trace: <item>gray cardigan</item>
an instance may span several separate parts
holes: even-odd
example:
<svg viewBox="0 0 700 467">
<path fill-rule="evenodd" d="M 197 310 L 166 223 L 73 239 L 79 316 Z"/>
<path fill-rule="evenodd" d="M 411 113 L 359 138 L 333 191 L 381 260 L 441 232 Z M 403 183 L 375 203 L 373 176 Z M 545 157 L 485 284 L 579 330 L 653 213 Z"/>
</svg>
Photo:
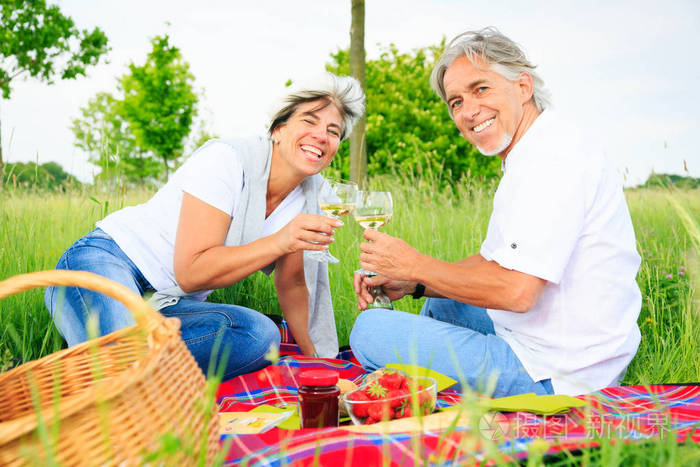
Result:
<svg viewBox="0 0 700 467">
<path fill-rule="evenodd" d="M 238 156 L 244 173 L 243 188 L 236 216 L 231 221 L 225 242 L 225 246 L 236 246 L 248 244 L 261 237 L 266 209 L 266 194 L 272 154 L 272 143 L 268 138 L 257 137 L 248 139 L 226 140 L 214 140 L 230 145 Z M 330 291 L 327 264 L 309 259 L 304 253 L 304 272 L 309 298 L 309 334 L 319 357 L 334 358 L 338 353 L 338 342 Z M 320 174 L 305 178 L 301 185 L 305 196 L 304 212 L 317 214 L 321 213 L 317 197 L 319 186 L 322 179 Z M 169 289 L 157 292 L 147 301 L 154 309 L 158 310 L 177 303 L 181 297 L 191 296 L 177 286 Z M 261 270 L 269 275 L 276 265 L 272 263 Z"/>
</svg>

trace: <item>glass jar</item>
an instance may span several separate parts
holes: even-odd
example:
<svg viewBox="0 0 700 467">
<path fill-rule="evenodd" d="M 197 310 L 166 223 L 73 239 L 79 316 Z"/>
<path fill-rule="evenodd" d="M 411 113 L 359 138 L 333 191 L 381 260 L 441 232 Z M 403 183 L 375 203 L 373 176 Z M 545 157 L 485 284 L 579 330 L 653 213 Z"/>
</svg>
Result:
<svg viewBox="0 0 700 467">
<path fill-rule="evenodd" d="M 338 408 L 340 389 L 336 384 L 338 380 L 338 373 L 331 370 L 308 370 L 300 373 L 299 378 L 301 386 L 298 391 L 298 395 L 300 406 L 301 428 L 337 427 L 339 423 L 339 413 Z"/>
</svg>

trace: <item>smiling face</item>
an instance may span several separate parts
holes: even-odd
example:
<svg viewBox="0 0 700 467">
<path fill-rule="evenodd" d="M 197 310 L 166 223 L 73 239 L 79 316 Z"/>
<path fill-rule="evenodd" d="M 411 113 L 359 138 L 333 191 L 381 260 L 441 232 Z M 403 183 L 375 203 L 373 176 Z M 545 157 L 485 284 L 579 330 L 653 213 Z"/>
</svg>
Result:
<svg viewBox="0 0 700 467">
<path fill-rule="evenodd" d="M 336 106 L 324 100 L 316 100 L 300 104 L 297 109 L 284 124 L 278 126 L 272 133 L 273 138 L 279 143 L 274 146 L 279 155 L 294 170 L 304 177 L 318 173 L 330 164 L 337 151 L 341 140 L 343 120 L 340 112 Z"/>
<path fill-rule="evenodd" d="M 443 80 L 447 104 L 453 119 L 461 134 L 484 155 L 499 155 L 504 159 L 512 147 L 522 136 L 529 126 L 528 122 L 534 110 L 536 119 L 538 113 L 532 101 L 532 78 L 526 73 L 521 73 L 517 81 L 509 81 L 500 74 L 484 66 L 481 61 L 477 60 L 478 67 L 474 66 L 467 57 L 462 56 L 456 59 L 445 73 Z"/>
</svg>

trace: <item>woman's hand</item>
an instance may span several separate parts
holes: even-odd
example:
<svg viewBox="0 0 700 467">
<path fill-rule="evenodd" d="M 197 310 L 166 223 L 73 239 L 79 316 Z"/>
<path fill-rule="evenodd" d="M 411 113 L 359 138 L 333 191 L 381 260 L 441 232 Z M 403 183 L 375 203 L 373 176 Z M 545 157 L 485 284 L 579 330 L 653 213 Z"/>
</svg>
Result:
<svg viewBox="0 0 700 467">
<path fill-rule="evenodd" d="M 279 247 L 280 255 L 284 255 L 302 250 L 315 250 L 317 251 L 327 249 L 329 244 L 334 241 L 333 234 L 333 229 L 343 225 L 342 221 L 332 218 L 319 215 L 302 213 L 298 215 L 284 227 L 274 235 L 275 244 Z"/>
</svg>

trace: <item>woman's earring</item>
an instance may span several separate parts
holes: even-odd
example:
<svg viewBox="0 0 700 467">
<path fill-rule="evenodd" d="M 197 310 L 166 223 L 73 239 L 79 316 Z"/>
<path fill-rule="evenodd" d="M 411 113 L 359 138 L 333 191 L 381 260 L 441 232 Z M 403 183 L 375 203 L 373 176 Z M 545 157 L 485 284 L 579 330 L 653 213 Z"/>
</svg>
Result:
<svg viewBox="0 0 700 467">
<path fill-rule="evenodd" d="M 274 145 L 275 144 L 279 144 L 279 140 L 278 140 L 274 137 L 271 138 L 271 139 Z"/>
</svg>

